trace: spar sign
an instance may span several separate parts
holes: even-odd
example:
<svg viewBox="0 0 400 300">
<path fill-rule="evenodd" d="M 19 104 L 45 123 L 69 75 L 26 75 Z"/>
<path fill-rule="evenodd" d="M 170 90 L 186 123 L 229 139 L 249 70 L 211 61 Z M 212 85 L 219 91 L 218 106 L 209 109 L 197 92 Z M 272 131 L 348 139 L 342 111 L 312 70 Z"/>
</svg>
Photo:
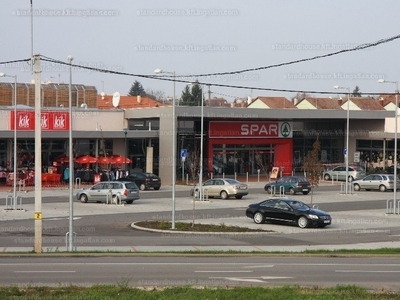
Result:
<svg viewBox="0 0 400 300">
<path fill-rule="evenodd" d="M 231 138 L 292 138 L 292 122 L 267 121 L 244 121 L 246 122 L 238 121 L 228 122 L 222 121 L 210 121 L 209 136 L 211 138 L 218 138 L 222 137 Z"/>
<path fill-rule="evenodd" d="M 69 112 L 50 112 L 41 112 L 41 116 L 40 120 L 41 126 L 41 130 L 46 131 L 64 131 L 69 130 Z M 23 130 L 30 131 L 35 129 L 35 111 L 16 111 L 16 123 L 17 127 L 16 130 Z M 10 126 L 11 130 L 14 130 L 14 123 L 15 111 L 11 111 L 10 122 Z"/>
</svg>

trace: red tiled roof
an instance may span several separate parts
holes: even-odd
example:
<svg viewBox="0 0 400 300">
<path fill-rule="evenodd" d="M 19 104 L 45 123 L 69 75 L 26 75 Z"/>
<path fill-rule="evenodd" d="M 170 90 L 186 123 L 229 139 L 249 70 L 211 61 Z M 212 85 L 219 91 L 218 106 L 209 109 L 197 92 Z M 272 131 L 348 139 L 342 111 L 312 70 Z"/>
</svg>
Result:
<svg viewBox="0 0 400 300">
<path fill-rule="evenodd" d="M 164 104 L 148 97 L 144 96 L 120 96 L 120 99 L 118 107 L 123 109 L 142 108 L 153 107 L 164 106 Z M 97 99 L 97 108 L 102 109 L 113 109 L 114 107 L 112 101 L 114 95 L 107 95 L 103 96 L 98 94 Z"/>
<path fill-rule="evenodd" d="M 269 108 L 273 109 L 286 108 L 297 108 L 294 104 L 285 97 L 258 97 L 251 103 L 253 103 L 258 100 L 259 100 L 266 104 Z"/>
<path fill-rule="evenodd" d="M 362 110 L 385 110 L 383 106 L 375 99 L 374 98 L 362 97 L 352 97 L 351 96 L 350 101 L 356 105 Z M 342 102 L 345 104 L 346 102 L 347 101 Z"/>
<path fill-rule="evenodd" d="M 342 108 L 337 100 L 338 99 L 324 98 L 313 98 L 309 97 L 311 98 L 306 98 L 300 101 L 299 102 L 296 106 L 303 101 L 307 101 L 312 104 L 312 105 L 318 109 L 342 109 Z"/>
<path fill-rule="evenodd" d="M 378 96 L 377 101 L 379 103 L 384 107 L 386 107 L 389 103 L 393 103 L 395 106 L 396 101 L 396 97 L 395 95 L 381 94 L 382 95 Z M 398 101 L 400 104 L 400 97 L 398 97 Z"/>
</svg>

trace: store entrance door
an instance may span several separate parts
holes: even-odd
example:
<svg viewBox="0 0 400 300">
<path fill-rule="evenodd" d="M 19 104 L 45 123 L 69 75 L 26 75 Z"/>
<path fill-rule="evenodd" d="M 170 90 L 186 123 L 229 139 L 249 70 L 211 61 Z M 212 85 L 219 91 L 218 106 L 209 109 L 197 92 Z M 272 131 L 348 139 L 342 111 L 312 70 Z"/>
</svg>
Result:
<svg viewBox="0 0 400 300">
<path fill-rule="evenodd" d="M 239 146 L 230 146 L 219 148 L 213 148 L 213 169 L 214 175 L 230 175 L 228 176 L 237 175 L 257 175 L 259 169 L 261 174 L 269 174 L 274 164 L 274 145 L 241 145 Z"/>
</svg>

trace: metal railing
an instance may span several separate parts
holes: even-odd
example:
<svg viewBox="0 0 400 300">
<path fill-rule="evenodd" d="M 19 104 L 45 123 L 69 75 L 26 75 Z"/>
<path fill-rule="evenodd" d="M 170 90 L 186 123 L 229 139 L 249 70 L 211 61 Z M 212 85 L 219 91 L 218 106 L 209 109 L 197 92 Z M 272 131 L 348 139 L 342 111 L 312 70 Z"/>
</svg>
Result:
<svg viewBox="0 0 400 300">
<path fill-rule="evenodd" d="M 22 210 L 22 198 L 21 196 L 17 196 L 15 200 L 13 195 L 7 195 L 6 200 L 5 207 L 6 205 L 5 210 Z M 19 208 L 17 208 L 18 204 L 19 202 Z M 10 201 L 10 205 L 9 207 L 9 203 Z"/>
</svg>

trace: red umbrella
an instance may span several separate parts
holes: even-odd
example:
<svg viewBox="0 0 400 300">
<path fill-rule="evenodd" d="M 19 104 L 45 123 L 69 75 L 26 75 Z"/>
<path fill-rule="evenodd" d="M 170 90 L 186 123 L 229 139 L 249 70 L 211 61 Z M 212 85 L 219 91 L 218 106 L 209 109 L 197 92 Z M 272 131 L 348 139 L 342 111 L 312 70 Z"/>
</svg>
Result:
<svg viewBox="0 0 400 300">
<path fill-rule="evenodd" d="M 126 163 L 127 164 L 132 163 L 132 160 L 126 157 L 119 155 L 112 155 L 111 157 L 113 165 L 114 164 L 122 164 Z"/>
<path fill-rule="evenodd" d="M 64 154 L 57 156 L 55 159 L 56 162 L 63 163 L 69 162 L 69 156 L 65 155 L 67 154 Z"/>
<path fill-rule="evenodd" d="M 111 157 L 100 156 L 99 158 L 98 156 L 97 162 L 100 164 L 112 164 L 113 162 Z"/>
<path fill-rule="evenodd" d="M 75 159 L 74 161 L 79 164 L 86 164 L 95 163 L 97 162 L 97 158 L 87 155 L 82 155 L 84 156 L 80 156 L 76 158 Z"/>
</svg>

